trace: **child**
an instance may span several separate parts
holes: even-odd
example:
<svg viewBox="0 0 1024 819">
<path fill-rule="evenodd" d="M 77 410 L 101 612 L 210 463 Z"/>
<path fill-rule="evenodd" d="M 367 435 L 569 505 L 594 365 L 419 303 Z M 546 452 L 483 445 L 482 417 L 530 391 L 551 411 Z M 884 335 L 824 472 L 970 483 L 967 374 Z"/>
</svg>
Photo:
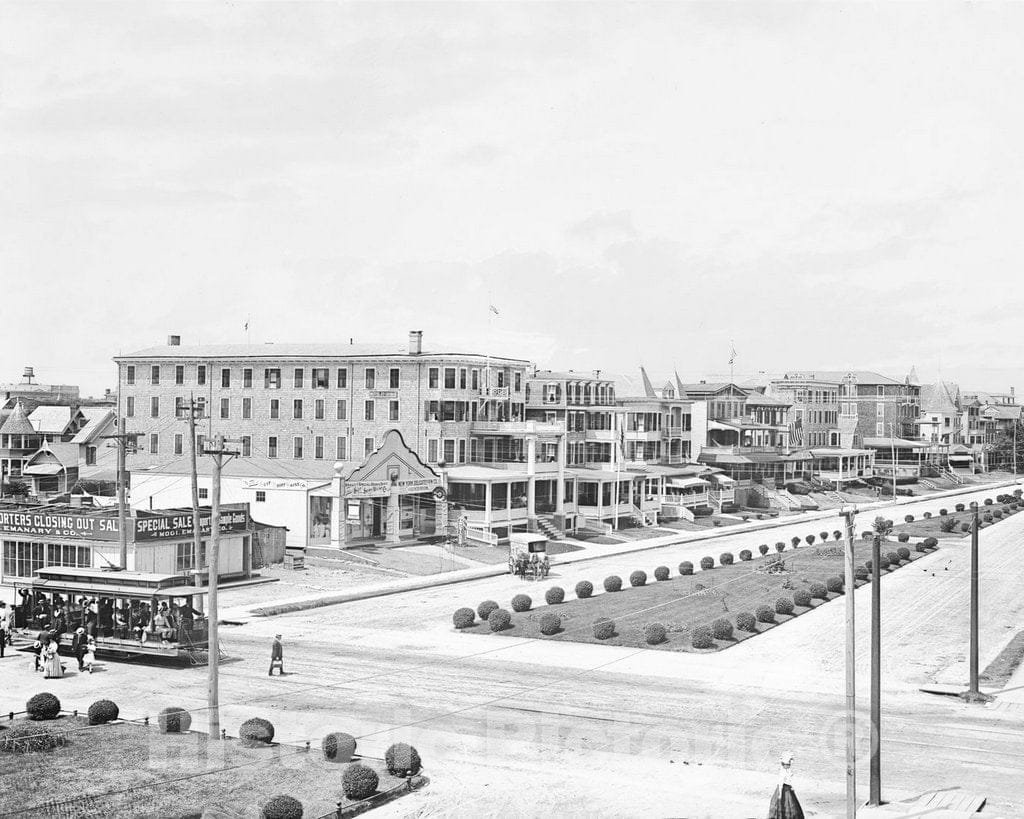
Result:
<svg viewBox="0 0 1024 819">
<path fill-rule="evenodd" d="M 92 674 L 95 662 L 95 640 L 91 635 L 88 639 L 85 653 L 82 658 L 83 670 L 88 670 L 88 673 Z"/>
<path fill-rule="evenodd" d="M 42 641 L 36 640 L 33 644 L 32 649 L 34 656 L 34 671 L 37 672 L 41 670 Z"/>
</svg>

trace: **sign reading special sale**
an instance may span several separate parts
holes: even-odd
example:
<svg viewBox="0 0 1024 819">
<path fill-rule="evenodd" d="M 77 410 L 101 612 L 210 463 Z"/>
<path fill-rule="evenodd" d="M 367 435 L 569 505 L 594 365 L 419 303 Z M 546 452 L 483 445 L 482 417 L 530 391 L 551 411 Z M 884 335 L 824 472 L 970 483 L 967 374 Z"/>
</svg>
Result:
<svg viewBox="0 0 1024 819">
<path fill-rule="evenodd" d="M 63 514 L 51 512 L 29 511 L 0 511 L 0 532 L 67 538 L 80 538 L 104 540 L 118 540 L 118 518 L 97 516 Z"/>
<path fill-rule="evenodd" d="M 135 541 L 145 541 L 190 538 L 193 533 L 192 516 L 190 512 L 184 514 L 155 516 L 136 519 Z M 220 514 L 220 533 L 247 530 L 249 521 L 246 511 L 227 511 Z M 200 535 L 206 537 L 212 532 L 211 516 L 208 514 L 200 518 Z"/>
</svg>

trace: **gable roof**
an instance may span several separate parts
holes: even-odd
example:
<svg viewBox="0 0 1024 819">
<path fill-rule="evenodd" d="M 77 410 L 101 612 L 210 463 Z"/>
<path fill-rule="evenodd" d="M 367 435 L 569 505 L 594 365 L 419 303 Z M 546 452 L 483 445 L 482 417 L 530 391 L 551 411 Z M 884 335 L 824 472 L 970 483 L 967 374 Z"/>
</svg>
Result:
<svg viewBox="0 0 1024 819">
<path fill-rule="evenodd" d="M 71 406 L 40 405 L 27 417 L 37 433 L 42 434 L 63 434 L 72 421 L 73 417 Z"/>
<path fill-rule="evenodd" d="M 72 439 L 71 443 L 78 445 L 92 443 L 114 418 L 114 409 L 105 407 L 89 407 L 79 410 L 85 417 L 87 422 Z"/>
<path fill-rule="evenodd" d="M 921 385 L 920 404 L 922 413 L 930 413 L 950 415 L 956 415 L 960 413 L 961 400 L 959 388 L 956 384 L 941 381 L 934 384 L 927 384 Z"/>
</svg>

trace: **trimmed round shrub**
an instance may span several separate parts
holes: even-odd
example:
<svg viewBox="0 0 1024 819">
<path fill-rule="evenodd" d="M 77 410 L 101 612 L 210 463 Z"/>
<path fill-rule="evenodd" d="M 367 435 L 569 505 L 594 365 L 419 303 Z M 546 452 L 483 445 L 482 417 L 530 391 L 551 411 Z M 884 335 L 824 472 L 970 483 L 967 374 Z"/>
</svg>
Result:
<svg viewBox="0 0 1024 819">
<path fill-rule="evenodd" d="M 758 546 L 758 550 L 762 556 L 767 554 L 769 550 L 768 544 L 762 544 Z"/>
<path fill-rule="evenodd" d="M 895 567 L 899 567 L 902 562 L 899 554 L 895 551 L 891 551 L 886 553 L 886 557 L 890 565 Z"/>
<path fill-rule="evenodd" d="M 819 533 L 819 537 L 822 542 L 826 542 L 828 539 L 829 535 L 828 531 L 823 531 Z"/>
<path fill-rule="evenodd" d="M 622 578 L 616 575 L 612 575 L 605 578 L 603 582 L 603 587 L 606 592 L 619 592 L 622 587 Z"/>
<path fill-rule="evenodd" d="M 786 544 L 780 541 L 775 543 L 775 547 L 776 551 L 780 553 L 785 550 Z"/>
<path fill-rule="evenodd" d="M 596 640 L 605 640 L 611 638 L 615 633 L 615 624 L 613 620 L 606 618 L 601 618 L 594 622 L 593 627 L 593 634 Z"/>
<path fill-rule="evenodd" d="M 275 732 L 274 726 L 268 720 L 261 718 L 252 718 L 242 723 L 239 729 L 239 740 L 244 747 L 253 748 L 266 746 L 272 743 Z"/>
<path fill-rule="evenodd" d="M 809 590 L 812 598 L 823 600 L 828 600 L 828 591 L 827 587 L 824 583 L 814 582 L 811 585 Z"/>
<path fill-rule="evenodd" d="M 666 635 L 666 630 L 663 624 L 659 623 L 651 623 L 644 626 L 644 634 L 645 642 L 650 645 L 656 645 L 665 641 Z"/>
<path fill-rule="evenodd" d="M 923 517 L 926 519 L 930 519 L 932 517 L 932 513 L 927 511 L 923 513 Z"/>
<path fill-rule="evenodd" d="M 992 518 L 993 516 L 996 520 L 1000 520 L 1003 516 L 1003 513 L 1001 509 L 997 509 L 992 512 Z"/>
<path fill-rule="evenodd" d="M 548 605 L 555 605 L 560 604 L 564 601 L 565 593 L 561 587 L 555 586 L 548 589 L 545 593 L 545 600 Z"/>
<path fill-rule="evenodd" d="M 647 573 L 641 570 L 636 570 L 630 574 L 629 579 L 630 585 L 633 587 L 645 586 L 647 579 Z"/>
<path fill-rule="evenodd" d="M 777 614 L 792 615 L 794 611 L 795 605 L 792 599 L 784 597 L 778 598 L 775 603 L 775 610 Z"/>
<path fill-rule="evenodd" d="M 897 535 L 897 540 L 902 543 L 905 543 L 909 541 L 909 533 L 902 532 Z"/>
<path fill-rule="evenodd" d="M 834 541 L 839 541 L 843 538 L 843 534 L 841 530 L 836 530 L 832 533 Z"/>
<path fill-rule="evenodd" d="M 941 508 L 939 511 L 939 516 L 943 517 L 947 516 L 948 512 L 947 508 Z M 965 505 L 961 504 L 957 504 L 955 508 L 957 512 L 958 511 L 963 511 Z"/>
<path fill-rule="evenodd" d="M 694 574 L 694 567 L 692 562 L 688 561 L 684 561 L 679 564 L 678 568 L 680 576 L 686 576 Z"/>
<path fill-rule="evenodd" d="M 957 503 L 955 506 L 955 510 L 958 512 L 962 512 L 965 511 L 965 504 L 963 503 Z"/>
<path fill-rule="evenodd" d="M 714 558 L 710 556 L 706 556 L 701 558 L 700 562 L 700 566 L 702 570 L 711 570 L 714 566 Z"/>
<path fill-rule="evenodd" d="M 859 581 L 864 581 L 868 580 L 870 575 L 869 571 L 867 567 L 862 565 L 863 566 L 857 566 L 854 571 L 855 579 Z"/>
<path fill-rule="evenodd" d="M 741 612 L 736 615 L 736 629 L 747 632 L 752 632 L 756 631 L 756 620 L 754 614 L 747 612 Z"/>
<path fill-rule="evenodd" d="M 775 621 L 776 615 L 774 607 L 766 605 L 762 605 L 757 607 L 755 614 L 757 621 L 763 623 L 774 623 Z"/>
<path fill-rule="evenodd" d="M 577 583 L 574 590 L 575 594 L 578 599 L 586 599 L 591 597 L 593 592 L 593 585 L 588 581 L 583 580 Z"/>
<path fill-rule="evenodd" d="M 990 506 L 994 503 L 992 498 L 986 498 L 984 501 L 984 505 L 986 506 Z"/>
<path fill-rule="evenodd" d="M 744 549 L 739 552 L 739 557 L 740 561 L 748 561 L 752 560 L 752 553 L 749 549 Z"/>
<path fill-rule="evenodd" d="M 561 629 L 561 616 L 553 612 L 546 612 L 540 617 L 539 627 L 540 631 L 543 635 L 550 636 L 558 633 Z"/>
<path fill-rule="evenodd" d="M 694 649 L 705 649 L 714 648 L 715 644 L 712 636 L 711 629 L 707 626 L 698 626 L 693 631 L 691 637 L 691 644 Z"/>
<path fill-rule="evenodd" d="M 261 810 L 261 819 L 303 819 L 303 807 L 301 802 L 296 798 L 286 795 L 279 795 L 273 797 L 264 804 Z"/>
<path fill-rule="evenodd" d="M 485 600 L 477 607 L 477 614 L 481 621 L 487 621 L 491 612 L 500 608 L 499 604 L 492 600 Z"/>
<path fill-rule="evenodd" d="M 180 707 L 168 707 L 161 710 L 158 715 L 158 722 L 159 728 L 162 733 L 183 733 L 189 730 L 191 723 L 191 716 L 188 711 Z"/>
<path fill-rule="evenodd" d="M 811 546 L 815 543 L 816 539 L 815 535 L 811 534 L 804 537 L 807 544 Z"/>
<path fill-rule="evenodd" d="M 61 705 L 59 699 L 51 693 L 45 692 L 34 694 L 27 702 L 25 711 L 26 710 L 29 719 L 38 721 L 56 719 L 59 715 L 61 709 Z"/>
<path fill-rule="evenodd" d="M 330 762 L 345 763 L 350 762 L 356 751 L 357 741 L 352 735 L 342 732 L 333 732 L 324 736 L 321 744 L 325 759 Z"/>
<path fill-rule="evenodd" d="M 915 518 L 912 514 L 907 514 L 904 518 L 905 523 L 910 523 L 914 522 Z"/>
<path fill-rule="evenodd" d="M 734 628 L 730 620 L 723 617 L 715 620 L 711 626 L 712 637 L 717 640 L 729 640 L 733 638 Z"/>
<path fill-rule="evenodd" d="M 864 564 L 866 569 L 869 573 L 872 572 L 873 561 L 871 559 L 867 559 Z"/>
<path fill-rule="evenodd" d="M 988 523 L 992 523 L 993 517 L 991 513 L 985 512 L 982 517 L 983 522 Z"/>
<path fill-rule="evenodd" d="M 971 530 L 971 524 L 967 523 L 968 522 L 964 522 L 960 524 L 961 532 L 965 533 L 969 533 Z"/>
<path fill-rule="evenodd" d="M 418 774 L 421 768 L 421 758 L 414 746 L 404 743 L 395 743 L 388 748 L 385 754 L 385 761 L 388 772 L 394 776 L 404 778 Z"/>
<path fill-rule="evenodd" d="M 376 793 L 379 782 L 378 776 L 374 770 L 360 763 L 354 763 L 346 768 L 342 777 L 342 790 L 346 798 L 353 800 L 363 800 Z"/>
<path fill-rule="evenodd" d="M 843 593 L 845 582 L 843 577 L 837 576 L 828 577 L 825 584 L 828 591 L 834 593 Z"/>
<path fill-rule="evenodd" d="M 874 532 L 870 530 L 865 530 L 861 532 L 863 540 L 869 541 L 873 539 Z"/>
<path fill-rule="evenodd" d="M 0 732 L 0 750 L 15 753 L 35 753 L 66 745 L 68 741 L 66 731 L 60 730 L 55 726 L 43 726 L 24 721 L 20 721 L 8 724 L 7 728 Z"/>
<path fill-rule="evenodd" d="M 897 548 L 896 552 L 901 560 L 910 560 L 911 553 L 908 547 L 902 546 Z"/>
<path fill-rule="evenodd" d="M 453 617 L 453 624 L 456 629 L 462 629 L 474 626 L 476 614 L 471 608 L 465 607 L 461 607 L 454 612 Z"/>
<path fill-rule="evenodd" d="M 733 565 L 734 561 L 734 557 L 732 553 L 728 552 L 725 552 L 720 555 L 719 559 L 719 563 L 723 566 Z"/>
<path fill-rule="evenodd" d="M 807 608 L 812 607 L 812 596 L 809 590 L 805 588 L 801 588 L 796 590 L 793 595 L 793 600 L 795 605 Z"/>
<path fill-rule="evenodd" d="M 801 539 L 798 535 L 791 538 L 791 542 L 793 549 L 798 548 L 801 541 Z"/>
<path fill-rule="evenodd" d="M 655 579 L 658 581 L 667 581 L 670 576 L 670 569 L 666 566 L 657 566 L 654 572 Z"/>
<path fill-rule="evenodd" d="M 108 699 L 101 699 L 91 704 L 87 712 L 89 724 L 94 725 L 104 724 L 116 720 L 119 715 L 119 708 L 114 702 Z"/>
<path fill-rule="evenodd" d="M 499 608 L 490 612 L 487 619 L 488 624 L 491 632 L 498 632 L 509 628 L 511 624 L 511 613 L 503 609 Z"/>
<path fill-rule="evenodd" d="M 527 594 L 517 594 L 512 598 L 511 607 L 514 612 L 519 613 L 529 611 L 532 606 L 532 600 Z"/>
<path fill-rule="evenodd" d="M 889 565 L 888 555 L 885 553 L 880 553 L 879 558 L 879 567 L 880 571 L 886 570 Z"/>
</svg>

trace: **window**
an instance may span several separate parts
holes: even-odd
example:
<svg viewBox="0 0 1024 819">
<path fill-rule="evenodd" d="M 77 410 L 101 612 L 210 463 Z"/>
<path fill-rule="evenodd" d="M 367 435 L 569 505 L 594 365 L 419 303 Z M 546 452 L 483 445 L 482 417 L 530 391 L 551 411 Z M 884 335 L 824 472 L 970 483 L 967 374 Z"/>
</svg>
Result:
<svg viewBox="0 0 1024 819">
<path fill-rule="evenodd" d="M 281 370 L 278 368 L 267 368 L 265 371 L 265 388 L 270 389 L 281 389 Z"/>
<path fill-rule="evenodd" d="M 502 389 L 505 385 L 505 373 L 502 369 L 497 372 L 497 387 Z"/>
<path fill-rule="evenodd" d="M 375 400 L 366 400 L 364 403 L 364 416 L 365 420 L 370 421 L 374 420 L 375 412 Z"/>
<path fill-rule="evenodd" d="M 270 404 L 269 413 L 271 419 L 278 419 L 280 412 L 280 403 L 278 399 L 271 399 Z"/>
<path fill-rule="evenodd" d="M 337 368 L 337 388 L 347 388 L 347 368 Z"/>
<path fill-rule="evenodd" d="M 199 397 L 194 400 L 196 400 L 197 414 L 197 418 L 206 418 L 206 397 Z"/>
<path fill-rule="evenodd" d="M 372 454 L 374 450 L 374 437 L 365 437 L 364 440 L 364 456 L 368 456 Z"/>
<path fill-rule="evenodd" d="M 153 454 L 158 454 L 159 450 L 159 435 L 156 433 L 151 433 L 150 436 L 150 452 Z"/>
<path fill-rule="evenodd" d="M 243 388 L 252 388 L 253 376 L 253 372 L 252 368 L 244 368 L 243 371 Z"/>
<path fill-rule="evenodd" d="M 449 464 L 455 461 L 455 439 L 445 439 L 443 442 L 443 451 L 444 461 Z"/>
<path fill-rule="evenodd" d="M 314 368 L 311 375 L 312 387 L 320 389 L 325 389 L 329 388 L 329 372 L 328 368 Z"/>
<path fill-rule="evenodd" d="M 220 419 L 228 419 L 230 416 L 230 399 L 226 398 L 222 398 L 220 402 Z"/>
<path fill-rule="evenodd" d="M 127 365 L 126 370 L 126 384 L 130 386 L 135 385 L 135 365 Z"/>
<path fill-rule="evenodd" d="M 346 460 L 347 440 L 345 436 L 338 436 L 336 442 L 336 456 L 337 460 Z"/>
<path fill-rule="evenodd" d="M 428 388 L 433 389 L 437 389 L 439 384 L 439 369 L 435 367 L 428 368 Z"/>
<path fill-rule="evenodd" d="M 160 381 L 160 365 L 151 365 L 151 385 L 159 385 Z"/>
<path fill-rule="evenodd" d="M 183 435 L 180 433 L 176 433 L 174 437 L 174 455 L 183 455 Z"/>
<path fill-rule="evenodd" d="M 389 400 L 389 420 L 394 421 L 399 421 L 399 400 Z"/>
<path fill-rule="evenodd" d="M 880 419 L 884 418 L 885 412 L 885 403 L 876 403 L 876 418 Z"/>
<path fill-rule="evenodd" d="M 293 459 L 301 459 L 303 456 L 303 439 L 300 435 L 293 438 Z"/>
<path fill-rule="evenodd" d="M 151 417 L 155 418 L 159 418 L 159 413 L 160 399 L 156 395 L 151 398 Z"/>
<path fill-rule="evenodd" d="M 303 403 L 302 399 L 293 399 L 293 419 L 301 419 L 303 416 Z"/>
<path fill-rule="evenodd" d="M 125 413 L 126 417 L 134 417 L 135 413 L 135 401 L 133 396 L 127 396 L 126 399 Z"/>
<path fill-rule="evenodd" d="M 242 399 L 242 419 L 252 419 L 252 400 L 249 396 Z"/>
<path fill-rule="evenodd" d="M 278 455 L 277 448 L 278 450 L 278 440 L 276 436 L 270 436 L 268 439 L 268 458 L 276 458 Z"/>
<path fill-rule="evenodd" d="M 315 402 L 315 410 L 314 415 L 315 419 L 319 420 L 323 420 L 325 416 L 325 403 L 323 399 L 317 399 Z"/>
<path fill-rule="evenodd" d="M 222 368 L 221 375 L 221 384 L 222 388 L 230 388 L 231 382 L 231 372 L 230 368 Z"/>
<path fill-rule="evenodd" d="M 479 370 L 473 368 L 471 375 L 471 389 L 475 391 L 479 389 Z"/>
<path fill-rule="evenodd" d="M 459 463 L 466 463 L 466 439 L 459 439 Z"/>
<path fill-rule="evenodd" d="M 876 425 L 876 436 L 881 437 L 885 435 L 884 424 L 883 422 L 877 422 Z"/>
<path fill-rule="evenodd" d="M 95 446 L 87 446 L 86 449 L 86 458 L 85 458 L 87 466 L 95 465 L 96 459 L 97 450 Z"/>
<path fill-rule="evenodd" d="M 255 493 L 255 501 L 259 503 L 266 502 L 266 491 L 262 490 L 257 490 Z"/>
<path fill-rule="evenodd" d="M 204 454 L 205 440 L 205 436 L 200 433 L 196 435 L 196 449 L 199 454 Z"/>
<path fill-rule="evenodd" d="M 241 455 L 244 457 L 251 457 L 252 451 L 251 443 L 252 441 L 251 436 L 245 435 L 247 436 L 242 436 L 241 441 L 242 442 Z"/>
<path fill-rule="evenodd" d="M 372 368 L 365 368 L 365 387 L 368 391 L 375 388 L 375 370 Z"/>
<path fill-rule="evenodd" d="M 197 365 L 197 385 L 206 385 L 206 365 Z"/>
<path fill-rule="evenodd" d="M 347 420 L 347 400 L 343 399 L 339 399 L 337 402 L 337 420 Z"/>
<path fill-rule="evenodd" d="M 191 540 L 186 542 L 181 542 L 176 544 L 176 559 L 175 561 L 176 571 L 181 572 L 190 571 L 193 567 L 193 559 L 194 545 Z"/>
<path fill-rule="evenodd" d="M 517 392 L 521 391 L 522 385 L 522 374 L 519 372 L 514 372 L 514 391 Z"/>
<path fill-rule="evenodd" d="M 428 453 L 427 458 L 428 462 L 435 463 L 437 462 L 438 448 L 438 443 L 437 439 L 428 439 Z"/>
<path fill-rule="evenodd" d="M 208 499 L 208 494 L 209 492 L 208 488 L 200 487 L 198 490 L 198 495 L 199 499 Z"/>
<path fill-rule="evenodd" d="M 456 385 L 456 368 L 444 368 L 444 389 L 455 389 Z"/>
<path fill-rule="evenodd" d="M 302 368 L 295 368 L 293 374 L 293 387 L 297 389 L 303 387 L 304 372 Z"/>
<path fill-rule="evenodd" d="M 323 436 L 316 436 L 314 444 L 314 459 L 323 459 L 324 455 L 324 440 Z"/>
<path fill-rule="evenodd" d="M 389 379 L 389 389 L 398 389 L 400 385 L 400 368 L 390 368 Z"/>
<path fill-rule="evenodd" d="M 45 544 L 13 541 L 4 541 L 3 562 L 4 573 L 9 576 L 32 577 L 36 569 L 43 568 L 45 564 Z"/>
<path fill-rule="evenodd" d="M 175 365 L 175 385 L 184 385 L 184 365 Z"/>
<path fill-rule="evenodd" d="M 467 369 L 462 367 L 459 371 L 459 389 L 466 389 L 467 385 Z"/>
<path fill-rule="evenodd" d="M 884 395 L 884 386 L 880 385 L 878 386 L 877 387 L 877 396 L 879 397 L 883 397 Z"/>
</svg>

